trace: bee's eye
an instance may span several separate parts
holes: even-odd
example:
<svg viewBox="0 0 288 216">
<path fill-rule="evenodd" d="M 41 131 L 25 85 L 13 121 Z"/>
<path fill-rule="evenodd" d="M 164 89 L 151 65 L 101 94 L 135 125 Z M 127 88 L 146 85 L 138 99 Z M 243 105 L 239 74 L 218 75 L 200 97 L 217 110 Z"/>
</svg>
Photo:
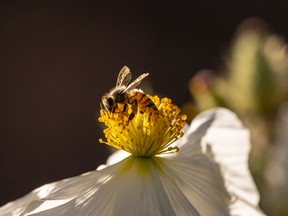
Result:
<svg viewBox="0 0 288 216">
<path fill-rule="evenodd" d="M 113 98 L 109 97 L 108 99 L 107 97 L 107 102 L 109 106 L 113 106 L 114 105 L 114 101 Z"/>
</svg>

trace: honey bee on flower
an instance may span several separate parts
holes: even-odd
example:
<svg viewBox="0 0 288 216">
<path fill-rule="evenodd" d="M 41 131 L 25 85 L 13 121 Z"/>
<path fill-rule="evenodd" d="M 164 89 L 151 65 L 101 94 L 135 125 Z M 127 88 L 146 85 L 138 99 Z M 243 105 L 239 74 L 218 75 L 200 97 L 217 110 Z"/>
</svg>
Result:
<svg viewBox="0 0 288 216">
<path fill-rule="evenodd" d="M 148 73 L 144 73 L 131 83 L 129 84 L 131 80 L 132 76 L 130 70 L 126 65 L 120 71 L 116 82 L 116 86 L 107 93 L 103 95 L 102 100 L 100 104 L 101 109 L 112 112 L 112 113 L 117 112 L 125 111 L 129 103 L 132 107 L 133 111 L 130 116 L 130 119 L 132 119 L 139 108 L 141 113 L 144 113 L 145 108 L 148 107 L 157 110 L 157 108 L 153 101 L 145 94 L 141 90 L 136 88 L 141 82 L 145 78 L 150 74 Z"/>
</svg>

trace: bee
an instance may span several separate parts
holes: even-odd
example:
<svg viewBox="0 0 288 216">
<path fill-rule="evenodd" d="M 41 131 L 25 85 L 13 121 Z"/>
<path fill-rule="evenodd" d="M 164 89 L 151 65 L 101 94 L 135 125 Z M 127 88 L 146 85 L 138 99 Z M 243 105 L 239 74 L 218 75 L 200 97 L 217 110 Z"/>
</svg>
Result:
<svg viewBox="0 0 288 216">
<path fill-rule="evenodd" d="M 131 116 L 129 117 L 130 121 L 135 115 L 138 108 L 141 114 L 143 113 L 146 107 L 150 107 L 157 111 L 157 108 L 153 101 L 139 89 L 134 88 L 139 85 L 143 79 L 147 77 L 150 73 L 145 73 L 140 76 L 129 84 L 131 80 L 132 76 L 130 70 L 126 65 L 120 71 L 116 82 L 116 86 L 107 93 L 103 95 L 102 100 L 100 104 L 100 108 L 111 112 L 120 112 L 126 110 L 127 104 L 131 104 L 132 112 Z M 121 104 L 122 109 L 123 110 L 119 109 Z"/>
</svg>

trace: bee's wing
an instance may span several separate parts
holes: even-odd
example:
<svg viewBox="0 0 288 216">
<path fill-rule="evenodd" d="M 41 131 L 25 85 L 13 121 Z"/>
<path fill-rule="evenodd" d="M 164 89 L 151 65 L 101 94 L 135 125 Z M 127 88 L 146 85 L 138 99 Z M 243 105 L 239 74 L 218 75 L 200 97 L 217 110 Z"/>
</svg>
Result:
<svg viewBox="0 0 288 216">
<path fill-rule="evenodd" d="M 130 81 L 132 77 L 130 70 L 127 66 L 124 66 L 120 71 L 118 75 L 117 81 L 116 83 L 116 87 L 121 86 L 127 86 Z"/>
<path fill-rule="evenodd" d="M 123 91 L 124 92 L 128 90 L 130 90 L 134 88 L 140 84 L 143 79 L 149 75 L 149 73 L 145 73 L 140 76 L 126 87 Z"/>
</svg>

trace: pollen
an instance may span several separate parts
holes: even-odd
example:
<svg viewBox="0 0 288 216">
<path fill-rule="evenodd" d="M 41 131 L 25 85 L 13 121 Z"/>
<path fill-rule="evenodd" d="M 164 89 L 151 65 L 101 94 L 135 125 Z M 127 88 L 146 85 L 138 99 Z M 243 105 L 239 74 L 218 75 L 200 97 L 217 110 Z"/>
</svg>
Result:
<svg viewBox="0 0 288 216">
<path fill-rule="evenodd" d="M 174 105 L 170 99 L 164 98 L 160 100 L 158 96 L 148 96 L 154 103 L 157 109 L 149 107 L 141 108 L 141 110 L 138 103 L 137 109 L 128 103 L 125 108 L 120 111 L 111 112 L 106 110 L 100 110 L 100 114 L 99 121 L 104 123 L 107 127 L 104 131 L 106 141 L 99 139 L 100 143 L 104 143 L 118 149 L 124 150 L 138 157 L 150 157 L 161 154 L 178 152 L 179 150 L 178 146 L 173 146 L 173 143 L 183 135 L 183 129 L 186 118 L 186 116 L 180 114 L 180 109 L 175 105 Z"/>
</svg>

